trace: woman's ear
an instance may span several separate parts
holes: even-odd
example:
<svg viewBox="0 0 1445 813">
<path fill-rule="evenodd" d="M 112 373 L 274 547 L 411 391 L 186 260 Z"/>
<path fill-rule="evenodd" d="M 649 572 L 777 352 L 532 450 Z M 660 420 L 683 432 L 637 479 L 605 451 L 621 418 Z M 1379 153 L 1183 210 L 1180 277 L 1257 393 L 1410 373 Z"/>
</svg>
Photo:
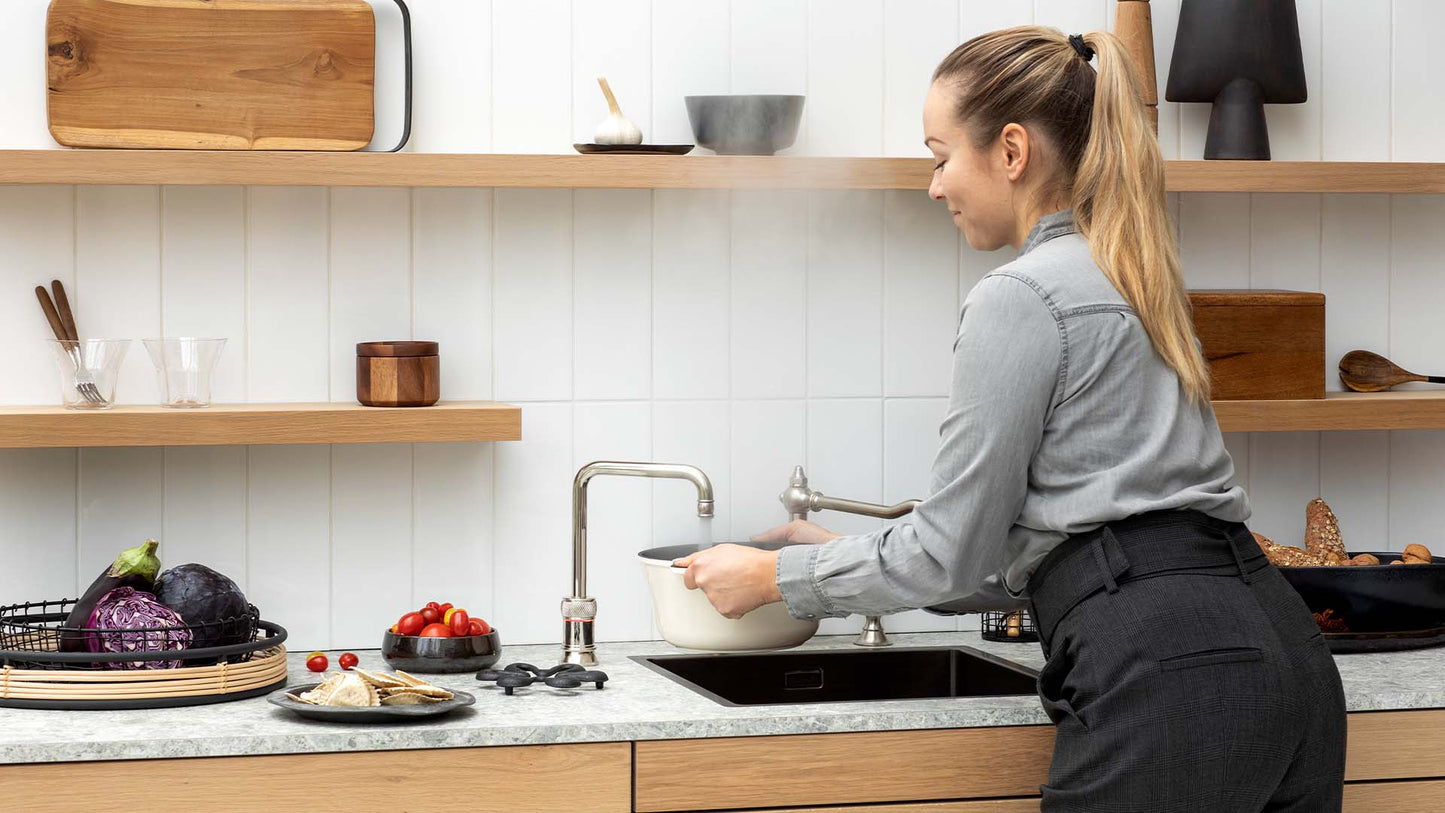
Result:
<svg viewBox="0 0 1445 813">
<path fill-rule="evenodd" d="M 1027 130 L 1018 123 L 1010 122 L 1001 130 L 1000 143 L 1002 149 L 1003 167 L 1006 177 L 1011 181 L 1018 181 L 1026 169 L 1031 156 L 1031 144 Z"/>
</svg>

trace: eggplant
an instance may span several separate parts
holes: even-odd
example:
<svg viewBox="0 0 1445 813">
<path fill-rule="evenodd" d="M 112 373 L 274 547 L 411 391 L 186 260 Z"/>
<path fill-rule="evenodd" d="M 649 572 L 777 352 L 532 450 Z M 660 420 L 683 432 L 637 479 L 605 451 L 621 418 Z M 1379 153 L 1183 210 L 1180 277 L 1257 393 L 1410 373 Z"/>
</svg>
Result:
<svg viewBox="0 0 1445 813">
<path fill-rule="evenodd" d="M 159 543 L 153 539 L 147 539 L 143 544 L 122 551 L 88 588 L 72 609 L 63 626 L 72 630 L 85 627 L 88 623 L 97 602 L 109 592 L 119 587 L 129 587 L 137 591 L 151 593 L 162 563 L 155 554 Z M 61 652 L 87 652 L 87 644 L 83 636 L 77 632 L 62 630 L 59 644 Z"/>
</svg>

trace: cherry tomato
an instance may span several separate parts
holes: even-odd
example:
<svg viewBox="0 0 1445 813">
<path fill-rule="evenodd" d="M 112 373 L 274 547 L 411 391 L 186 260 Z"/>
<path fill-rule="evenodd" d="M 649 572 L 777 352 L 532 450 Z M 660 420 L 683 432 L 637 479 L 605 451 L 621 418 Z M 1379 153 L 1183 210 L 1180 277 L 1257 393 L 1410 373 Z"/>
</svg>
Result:
<svg viewBox="0 0 1445 813">
<path fill-rule="evenodd" d="M 449 603 L 443 603 L 438 606 L 438 610 L 443 614 L 443 617 L 445 617 L 447 611 L 453 608 L 454 605 L 448 602 Z"/>
<path fill-rule="evenodd" d="M 475 636 L 485 634 L 484 629 L 484 622 L 480 619 L 469 619 L 469 626 L 468 635 Z"/>
<path fill-rule="evenodd" d="M 324 672 L 328 666 L 328 660 L 326 655 L 319 651 L 309 654 L 306 664 L 309 670 L 315 672 Z"/>
<path fill-rule="evenodd" d="M 435 610 L 440 611 L 440 606 L 436 601 L 431 601 L 424 605 L 424 608 L 429 608 Z"/>
<path fill-rule="evenodd" d="M 427 625 L 420 633 L 421 637 L 455 637 L 450 627 L 440 623 L 433 623 Z"/>
<path fill-rule="evenodd" d="M 393 623 L 389 629 L 390 632 L 394 634 L 398 634 L 398 625 Z"/>
<path fill-rule="evenodd" d="M 441 623 L 450 624 L 454 613 L 459 612 L 465 613 L 466 611 L 461 608 L 449 608 L 444 611 L 441 619 Z"/>
<path fill-rule="evenodd" d="M 471 620 L 473 625 L 480 624 L 480 631 L 472 634 L 488 634 L 494 630 L 486 620 L 479 618 L 475 618 Z"/>
<path fill-rule="evenodd" d="M 436 609 L 428 607 L 421 610 L 421 614 L 426 624 L 440 623 L 442 617 L 441 613 Z"/>
<path fill-rule="evenodd" d="M 358 665 L 360 659 L 354 653 L 348 652 L 344 652 L 338 658 L 338 665 L 343 670 L 349 670 Z"/>
<path fill-rule="evenodd" d="M 398 634 L 412 636 L 418 635 L 428 622 L 425 619 L 422 613 L 418 612 L 409 612 L 401 617 L 395 628 Z"/>
<path fill-rule="evenodd" d="M 470 620 L 467 610 L 455 608 L 447 612 L 448 622 L 448 626 L 456 636 L 465 636 L 469 634 Z"/>
</svg>

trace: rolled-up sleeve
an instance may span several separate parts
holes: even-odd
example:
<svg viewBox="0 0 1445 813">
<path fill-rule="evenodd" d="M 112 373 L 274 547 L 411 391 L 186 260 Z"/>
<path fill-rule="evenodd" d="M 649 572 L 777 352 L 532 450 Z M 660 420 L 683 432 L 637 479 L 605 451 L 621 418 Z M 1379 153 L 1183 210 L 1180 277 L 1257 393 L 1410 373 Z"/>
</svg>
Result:
<svg viewBox="0 0 1445 813">
<path fill-rule="evenodd" d="M 940 429 L 941 444 L 931 472 L 930 493 L 903 522 L 866 534 L 841 537 L 823 545 L 790 546 L 779 552 L 776 581 L 791 615 L 801 618 L 890 613 L 908 609 L 946 607 L 950 613 L 1017 606 L 1002 582 L 1002 571 L 1008 560 L 1008 532 L 1019 516 L 1029 487 L 1029 470 L 1067 370 L 1066 338 L 1049 302 L 1030 280 L 997 271 L 981 280 L 966 297 L 954 350 L 950 404 Z"/>
</svg>

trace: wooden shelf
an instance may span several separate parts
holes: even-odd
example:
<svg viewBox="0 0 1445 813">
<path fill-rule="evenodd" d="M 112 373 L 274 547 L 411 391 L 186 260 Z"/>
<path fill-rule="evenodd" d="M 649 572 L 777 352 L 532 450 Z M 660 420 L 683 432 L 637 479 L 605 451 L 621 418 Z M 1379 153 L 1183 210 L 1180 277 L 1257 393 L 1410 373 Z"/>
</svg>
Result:
<svg viewBox="0 0 1445 813">
<path fill-rule="evenodd" d="M 928 158 L 906 158 L 709 156 L 553 155 L 109 150 L 0 150 L 0 184 L 275 185 L 324 186 L 604 188 L 700 188 L 927 189 L 934 163 Z M 1445 193 L 1445 163 L 1342 162 L 1169 161 L 1167 165 L 1169 191 L 1216 192 L 1304 192 Z"/>
<path fill-rule="evenodd" d="M 1317 431 L 1439 429 L 1445 428 L 1445 390 L 1428 391 L 1413 390 L 1378 393 L 1328 393 L 1325 399 L 1258 401 L 1214 401 L 1213 406 L 1222 431 Z"/>
<path fill-rule="evenodd" d="M 173 409 L 157 406 L 118 406 L 109 410 L 72 410 L 57 406 L 0 408 L 0 448 L 37 448 L 101 446 L 157 446 L 411 442 L 474 442 L 519 440 L 521 436 L 521 408 L 492 402 L 449 402 L 426 408 L 372 408 L 349 403 L 255 404 L 214 405 L 204 409 Z"/>
</svg>

